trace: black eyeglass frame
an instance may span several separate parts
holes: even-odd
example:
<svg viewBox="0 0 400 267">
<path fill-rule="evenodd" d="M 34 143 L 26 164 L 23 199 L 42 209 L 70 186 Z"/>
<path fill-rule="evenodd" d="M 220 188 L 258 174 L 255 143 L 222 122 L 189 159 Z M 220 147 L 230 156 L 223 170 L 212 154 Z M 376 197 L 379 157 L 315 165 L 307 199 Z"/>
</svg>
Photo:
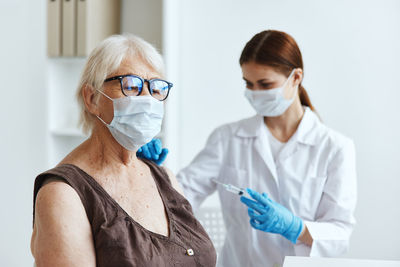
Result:
<svg viewBox="0 0 400 267">
<path fill-rule="evenodd" d="M 154 81 L 162 81 L 167 83 L 168 85 L 168 91 L 164 99 L 158 101 L 162 101 L 166 100 L 169 95 L 170 91 L 170 90 L 173 86 L 173 83 L 169 82 L 165 80 L 156 78 L 157 79 L 152 79 L 148 80 L 136 75 L 128 74 L 127 75 L 123 75 L 111 77 L 104 80 L 104 82 L 107 82 L 115 80 L 119 80 L 121 89 L 121 91 L 125 96 L 129 96 L 124 92 L 122 81 L 124 77 L 132 77 L 137 78 L 141 80 L 143 85 L 141 89 L 140 87 L 139 93 L 135 96 L 139 96 L 142 93 L 145 81 L 146 82 L 148 83 L 148 88 L 151 95 L 153 95 L 153 91 L 151 88 L 150 83 Z"/>
</svg>

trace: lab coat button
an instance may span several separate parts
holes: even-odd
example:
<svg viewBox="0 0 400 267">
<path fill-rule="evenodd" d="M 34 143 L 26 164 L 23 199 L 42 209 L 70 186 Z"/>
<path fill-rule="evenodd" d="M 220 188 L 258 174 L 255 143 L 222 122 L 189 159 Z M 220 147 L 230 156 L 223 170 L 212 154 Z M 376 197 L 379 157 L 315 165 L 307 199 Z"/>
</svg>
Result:
<svg viewBox="0 0 400 267">
<path fill-rule="evenodd" d="M 188 249 L 187 248 L 186 253 L 188 256 L 193 256 L 194 254 L 194 253 L 193 249 Z"/>
</svg>

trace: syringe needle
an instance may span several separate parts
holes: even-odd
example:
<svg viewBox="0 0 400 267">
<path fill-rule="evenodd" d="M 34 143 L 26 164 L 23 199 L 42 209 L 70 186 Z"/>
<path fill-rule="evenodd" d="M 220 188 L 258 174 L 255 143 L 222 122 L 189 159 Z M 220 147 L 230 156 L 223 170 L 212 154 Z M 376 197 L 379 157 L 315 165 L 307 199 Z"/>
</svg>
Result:
<svg viewBox="0 0 400 267">
<path fill-rule="evenodd" d="M 216 179 L 212 178 L 211 180 L 214 182 L 223 186 L 227 185 L 221 182 Z"/>
<path fill-rule="evenodd" d="M 248 195 L 245 189 L 237 187 L 231 184 L 226 184 L 221 182 L 217 180 L 212 178 L 212 182 L 213 181 L 216 183 L 221 185 L 222 186 L 229 192 L 236 194 L 240 196 L 245 196 L 247 197 Z"/>
</svg>

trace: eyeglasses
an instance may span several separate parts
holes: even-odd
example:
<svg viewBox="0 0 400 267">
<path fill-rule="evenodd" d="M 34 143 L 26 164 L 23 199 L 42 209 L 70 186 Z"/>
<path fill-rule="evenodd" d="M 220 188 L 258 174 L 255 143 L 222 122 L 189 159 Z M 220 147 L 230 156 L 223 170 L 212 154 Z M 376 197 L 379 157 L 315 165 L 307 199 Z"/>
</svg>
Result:
<svg viewBox="0 0 400 267">
<path fill-rule="evenodd" d="M 144 83 L 147 81 L 150 94 L 152 96 L 158 100 L 161 101 L 165 100 L 168 97 L 170 89 L 172 88 L 173 84 L 167 81 L 160 79 L 153 79 L 147 80 L 135 75 L 122 75 L 108 78 L 103 81 L 107 82 L 115 80 L 119 80 L 121 88 L 122 93 L 126 96 L 137 96 L 141 94 L 143 90 Z"/>
</svg>

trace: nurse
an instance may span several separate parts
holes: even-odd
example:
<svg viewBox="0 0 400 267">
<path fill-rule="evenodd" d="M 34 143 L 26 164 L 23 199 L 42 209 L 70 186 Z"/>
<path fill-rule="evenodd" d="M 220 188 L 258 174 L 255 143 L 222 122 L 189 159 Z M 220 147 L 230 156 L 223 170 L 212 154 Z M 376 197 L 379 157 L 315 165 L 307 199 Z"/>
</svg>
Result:
<svg viewBox="0 0 400 267">
<path fill-rule="evenodd" d="M 210 195 L 217 190 L 220 198 L 223 216 L 227 230 L 226 240 L 218 260 L 219 266 L 281 266 L 285 256 L 310 256 L 335 257 L 347 252 L 349 239 L 355 223 L 354 214 L 357 192 L 356 183 L 355 150 L 353 142 L 348 138 L 324 125 L 320 120 L 302 84 L 304 73 L 302 56 L 298 46 L 292 37 L 284 32 L 269 30 L 257 34 L 245 45 L 239 61 L 246 86 L 244 94 L 256 112 L 255 116 L 220 126 L 211 134 L 205 146 L 187 167 L 180 171 L 177 177 L 183 188 L 186 197 L 195 209 Z M 237 196 L 226 191 L 212 179 L 242 187 L 247 187 L 251 198 L 242 197 L 240 202 Z M 153 157 L 165 157 L 166 151 L 161 151 L 159 143 L 151 142 L 142 148 L 142 154 L 152 151 Z"/>
</svg>

